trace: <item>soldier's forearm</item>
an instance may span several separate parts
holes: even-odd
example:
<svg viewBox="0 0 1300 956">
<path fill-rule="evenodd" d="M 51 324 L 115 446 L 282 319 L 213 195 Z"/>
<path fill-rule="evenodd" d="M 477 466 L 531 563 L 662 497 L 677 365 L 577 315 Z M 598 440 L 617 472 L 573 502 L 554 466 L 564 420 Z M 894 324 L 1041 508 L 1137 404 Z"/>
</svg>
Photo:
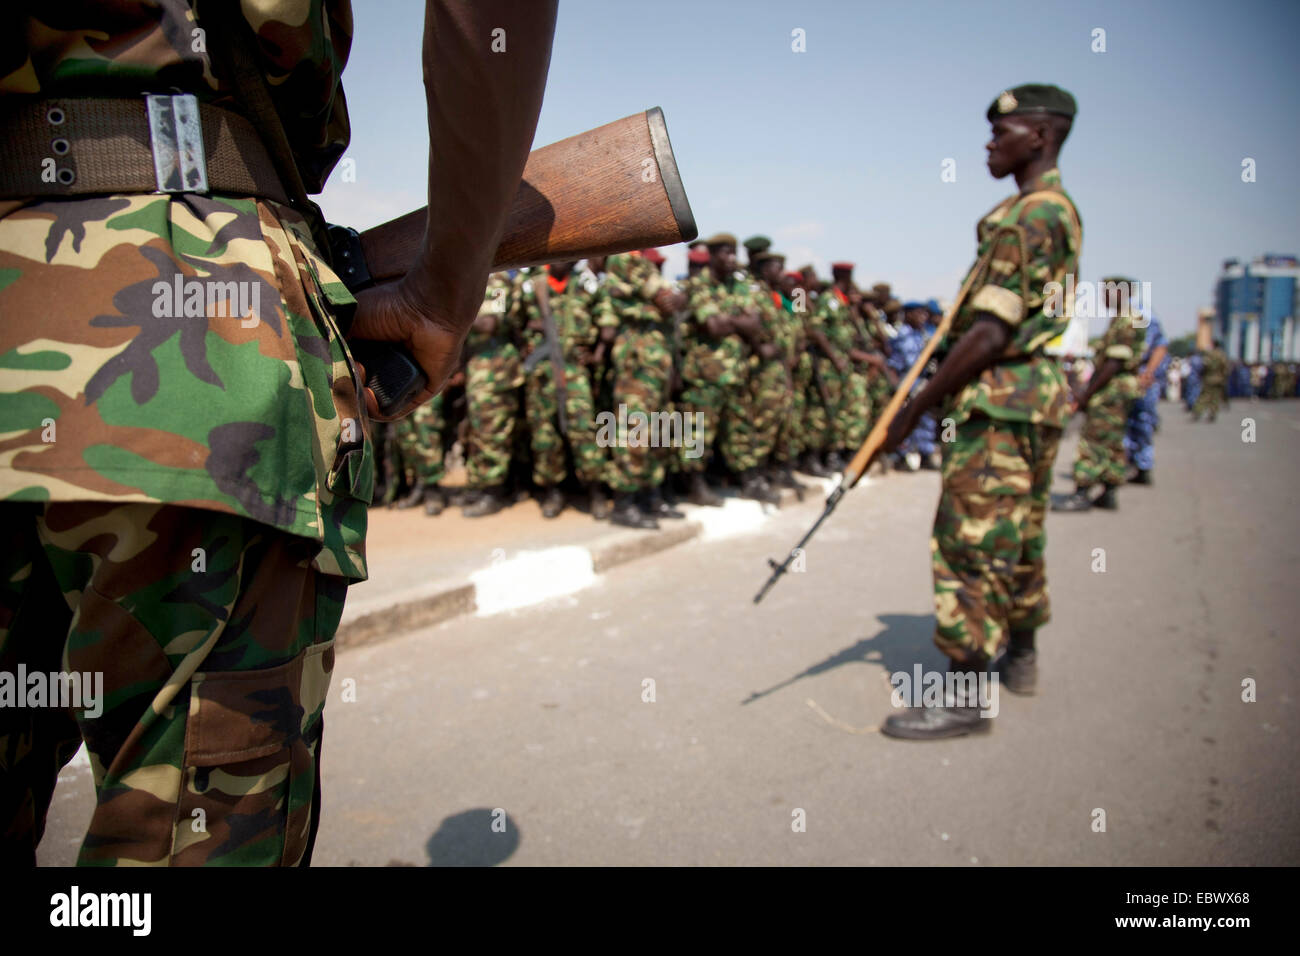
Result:
<svg viewBox="0 0 1300 956">
<path fill-rule="evenodd" d="M 1119 359 L 1108 357 L 1097 371 L 1090 379 L 1087 387 L 1079 402 L 1080 407 L 1086 406 L 1090 399 L 1108 383 L 1120 371 L 1121 363 Z"/>
<path fill-rule="evenodd" d="M 936 405 L 949 394 L 958 390 L 976 378 L 1002 355 L 1011 337 L 1011 330 L 1004 322 L 990 315 L 982 314 L 967 332 L 960 337 L 930 380 L 912 400 L 916 416 Z"/>
<path fill-rule="evenodd" d="M 423 243 L 415 265 L 402 281 L 415 300 L 426 303 L 436 319 L 462 332 L 473 322 L 511 202 L 517 193 L 535 131 L 549 65 L 556 14 L 556 0 L 427 0 L 423 44 L 423 68 L 430 142 L 428 219 Z"/>
</svg>

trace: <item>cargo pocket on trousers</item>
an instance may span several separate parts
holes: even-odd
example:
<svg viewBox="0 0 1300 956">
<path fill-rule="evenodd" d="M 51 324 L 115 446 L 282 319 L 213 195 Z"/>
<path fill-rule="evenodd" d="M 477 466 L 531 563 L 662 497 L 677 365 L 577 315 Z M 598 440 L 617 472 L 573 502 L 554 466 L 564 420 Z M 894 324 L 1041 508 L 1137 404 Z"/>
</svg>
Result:
<svg viewBox="0 0 1300 956">
<path fill-rule="evenodd" d="M 178 863 L 225 865 L 294 865 L 301 859 L 309 837 L 315 780 L 314 752 L 320 734 L 322 706 L 333 662 L 333 640 L 311 646 L 285 664 L 263 670 L 197 673 L 191 686 L 173 861 Z"/>
</svg>

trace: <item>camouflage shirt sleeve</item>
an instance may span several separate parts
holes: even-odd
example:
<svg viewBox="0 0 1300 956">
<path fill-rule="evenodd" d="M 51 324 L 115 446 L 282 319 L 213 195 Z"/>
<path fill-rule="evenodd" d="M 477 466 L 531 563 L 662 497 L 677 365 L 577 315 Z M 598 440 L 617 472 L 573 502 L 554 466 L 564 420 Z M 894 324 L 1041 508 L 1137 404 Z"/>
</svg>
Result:
<svg viewBox="0 0 1300 956">
<path fill-rule="evenodd" d="M 1047 195 L 1025 201 L 1021 208 L 1015 227 L 997 230 L 984 284 L 973 291 L 969 304 L 969 310 L 990 313 L 1014 328 L 1043 308 L 1046 284 L 1062 272 L 1071 248 L 1070 214 L 1062 197 Z"/>
</svg>

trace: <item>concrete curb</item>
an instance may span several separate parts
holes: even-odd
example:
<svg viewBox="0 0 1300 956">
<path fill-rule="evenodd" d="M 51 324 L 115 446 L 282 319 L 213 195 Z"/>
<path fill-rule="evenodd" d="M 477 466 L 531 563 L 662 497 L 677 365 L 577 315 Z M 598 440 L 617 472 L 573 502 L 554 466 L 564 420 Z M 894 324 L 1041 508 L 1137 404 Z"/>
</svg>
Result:
<svg viewBox="0 0 1300 956">
<path fill-rule="evenodd" d="M 478 610 L 476 584 L 465 577 L 432 582 L 366 602 L 346 605 L 342 620 L 335 637 L 335 649 L 347 649 L 377 643 L 410 630 L 433 625 Z M 590 553 L 593 572 L 598 575 L 620 565 L 679 546 L 701 536 L 706 526 L 697 520 L 666 521 L 660 530 L 649 533 L 631 529 L 611 535 L 584 548 Z M 794 491 L 785 488 L 781 493 L 781 508 L 798 503 Z M 819 500 L 819 490 L 814 486 L 804 500 Z"/>
</svg>

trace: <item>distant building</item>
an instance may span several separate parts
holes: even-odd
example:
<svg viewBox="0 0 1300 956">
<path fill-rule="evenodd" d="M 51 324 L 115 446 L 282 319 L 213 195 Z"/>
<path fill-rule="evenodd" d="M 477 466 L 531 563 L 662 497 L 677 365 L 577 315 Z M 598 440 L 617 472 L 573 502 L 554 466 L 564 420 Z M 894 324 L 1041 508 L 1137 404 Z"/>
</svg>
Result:
<svg viewBox="0 0 1300 956">
<path fill-rule="evenodd" d="M 1300 336 L 1296 318 L 1300 311 L 1300 260 L 1295 255 L 1261 255 L 1246 265 L 1235 259 L 1226 260 L 1215 287 L 1214 331 L 1222 340 L 1227 357 L 1251 363 L 1281 360 L 1300 360 Z"/>
</svg>

